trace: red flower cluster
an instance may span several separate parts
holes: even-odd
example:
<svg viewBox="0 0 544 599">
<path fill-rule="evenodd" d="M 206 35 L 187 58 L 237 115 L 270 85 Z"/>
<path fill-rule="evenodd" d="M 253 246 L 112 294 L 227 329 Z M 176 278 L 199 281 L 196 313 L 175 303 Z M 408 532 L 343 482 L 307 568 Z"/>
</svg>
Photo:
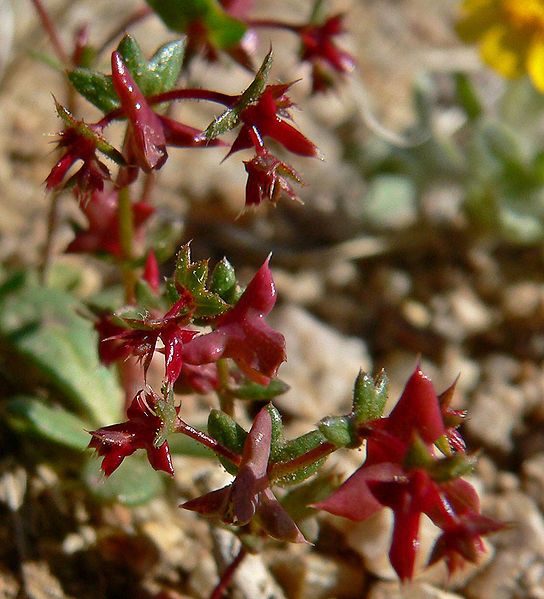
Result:
<svg viewBox="0 0 544 599">
<path fill-rule="evenodd" d="M 392 508 L 394 515 L 394 531 L 389 555 L 392 565 L 402 580 L 412 578 L 419 541 L 420 516 L 425 513 L 443 532 L 436 545 L 430 562 L 445 558 L 451 572 L 464 560 L 476 561 L 483 548 L 481 536 L 502 528 L 499 523 L 480 515 L 478 497 L 473 487 L 459 477 L 457 467 L 466 459 L 463 453 L 439 459 L 434 445 L 449 432 L 442 415 L 440 402 L 429 379 L 417 368 L 409 380 L 399 401 L 389 417 L 366 423 L 363 433 L 367 438 L 367 457 L 365 463 L 327 499 L 317 504 L 318 508 L 355 521 L 364 520 L 384 507 Z"/>
<path fill-rule="evenodd" d="M 165 364 L 165 380 L 170 386 L 175 384 L 181 375 L 180 385 L 188 385 L 199 392 L 204 392 L 217 386 L 217 370 L 209 368 L 222 357 L 232 358 L 246 376 L 259 383 L 267 384 L 285 358 L 285 340 L 282 334 L 271 328 L 264 319 L 271 312 L 276 300 L 276 291 L 267 259 L 251 281 L 235 306 L 216 319 L 213 332 L 198 335 L 198 331 L 185 328 L 191 323 L 194 306 L 191 292 L 182 288 L 180 298 L 162 317 L 149 314 L 141 318 L 123 318 L 128 328 L 123 328 L 108 318 L 100 319 L 95 325 L 100 337 L 99 354 L 103 363 L 109 364 L 132 355 L 142 358 L 146 372 L 159 340 L 164 344 Z"/>
</svg>

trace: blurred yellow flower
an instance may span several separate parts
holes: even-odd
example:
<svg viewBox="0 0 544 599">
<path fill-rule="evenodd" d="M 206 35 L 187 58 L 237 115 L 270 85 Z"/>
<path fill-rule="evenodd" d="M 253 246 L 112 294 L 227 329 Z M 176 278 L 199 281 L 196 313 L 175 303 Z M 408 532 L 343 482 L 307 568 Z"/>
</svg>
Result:
<svg viewBox="0 0 544 599">
<path fill-rule="evenodd" d="M 478 43 L 482 58 L 486 63 L 506 78 L 516 78 L 527 72 L 536 88 L 544 93 L 544 0 L 464 0 L 461 7 L 462 14 L 457 24 L 457 32 L 462 39 L 469 43 Z"/>
</svg>

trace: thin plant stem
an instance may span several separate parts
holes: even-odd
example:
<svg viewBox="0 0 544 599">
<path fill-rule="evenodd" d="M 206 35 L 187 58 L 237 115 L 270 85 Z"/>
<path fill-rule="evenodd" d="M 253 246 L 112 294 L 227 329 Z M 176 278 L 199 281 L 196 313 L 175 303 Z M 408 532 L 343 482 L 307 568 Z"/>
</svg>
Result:
<svg viewBox="0 0 544 599">
<path fill-rule="evenodd" d="M 194 88 L 189 88 L 185 89 L 177 89 L 147 97 L 146 100 L 149 105 L 161 104 L 162 103 L 183 100 L 202 100 L 220 104 L 229 108 L 235 105 L 240 96 L 227 94 L 210 90 Z M 102 119 L 94 124 L 98 127 L 103 128 L 107 126 L 115 120 L 126 118 L 122 108 L 118 108 L 105 115 Z"/>
<path fill-rule="evenodd" d="M 236 571 L 247 554 L 247 551 L 243 545 L 235 558 L 223 572 L 218 583 L 212 592 L 209 599 L 222 599 L 229 586 Z"/>
<path fill-rule="evenodd" d="M 42 26 L 49 38 L 54 51 L 57 57 L 63 64 L 67 66 L 71 64 L 69 56 L 65 49 L 54 23 L 42 2 L 42 0 L 31 0 L 39 16 Z"/>
<path fill-rule="evenodd" d="M 136 274 L 131 263 L 134 257 L 133 251 L 134 237 L 134 231 L 133 212 L 129 189 L 126 185 L 120 189 L 118 193 L 118 211 L 119 233 L 120 243 L 122 255 L 122 274 L 125 293 L 125 299 L 127 303 L 134 303 L 135 299 Z"/>
<path fill-rule="evenodd" d="M 53 258 L 53 247 L 55 235 L 59 220 L 59 199 L 61 194 L 61 190 L 55 190 L 51 193 L 47 219 L 47 228 L 45 244 L 43 252 L 43 257 L 39 269 L 40 280 L 43 286 L 47 284 Z"/>
<path fill-rule="evenodd" d="M 205 433 L 199 430 L 194 428 L 178 417 L 175 426 L 176 431 L 186 435 L 205 446 L 218 455 L 227 459 L 236 466 L 239 466 L 241 462 L 241 456 L 233 452 Z"/>
<path fill-rule="evenodd" d="M 229 389 L 229 372 L 228 361 L 223 358 L 217 361 L 217 368 L 219 380 L 219 389 L 216 391 L 219 399 L 221 410 L 231 417 L 234 417 L 234 399 Z"/>
<path fill-rule="evenodd" d="M 326 457 L 335 451 L 337 447 L 331 443 L 326 442 L 312 449 L 306 453 L 286 462 L 279 462 L 274 464 L 270 469 L 268 474 L 270 482 L 295 472 L 304 466 L 308 466 Z"/>
</svg>

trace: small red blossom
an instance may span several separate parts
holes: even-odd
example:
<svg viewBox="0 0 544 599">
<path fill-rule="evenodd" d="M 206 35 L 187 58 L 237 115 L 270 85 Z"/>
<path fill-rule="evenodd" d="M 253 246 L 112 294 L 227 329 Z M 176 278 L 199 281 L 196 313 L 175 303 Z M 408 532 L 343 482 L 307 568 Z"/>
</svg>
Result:
<svg viewBox="0 0 544 599">
<path fill-rule="evenodd" d="M 272 433 L 272 421 L 266 406 L 257 415 L 245 441 L 240 465 L 234 481 L 229 485 L 198 498 L 188 501 L 181 505 L 182 508 L 197 512 L 205 516 L 220 518 L 223 522 L 240 526 L 248 524 L 255 518 L 261 529 L 273 538 L 286 541 L 300 543 L 307 542 L 292 519 L 277 500 L 270 488 L 267 472 L 270 453 Z"/>
<path fill-rule="evenodd" d="M 63 183 L 68 172 L 76 162 L 82 161 L 81 167 L 68 180 L 67 185 L 74 185 L 77 194 L 81 196 L 94 191 L 103 191 L 104 181 L 110 179 L 110 173 L 106 165 L 98 159 L 96 140 L 91 137 L 82 136 L 75 128 L 67 127 L 60 135 L 58 147 L 64 149 L 64 153 L 54 166 L 46 179 L 46 188 L 49 192 Z"/>
<path fill-rule="evenodd" d="M 248 178 L 246 186 L 246 193 L 245 206 L 257 206 L 267 199 L 275 205 L 283 193 L 293 200 L 299 200 L 288 179 L 300 184 L 302 180 L 299 174 L 287 164 L 279 160 L 266 149 L 259 138 L 260 144 L 257 144 L 257 155 L 249 161 L 244 161 L 245 169 L 248 174 Z M 254 129 L 251 134 L 258 137 L 258 132 Z"/>
<path fill-rule="evenodd" d="M 129 122 L 129 136 L 126 143 L 140 168 L 146 173 L 161 167 L 167 159 L 166 141 L 162 125 L 158 116 L 150 107 L 145 97 L 137 85 L 118 51 L 114 51 L 111 58 L 112 80 L 114 88 L 120 100 L 122 108 Z"/>
<path fill-rule="evenodd" d="M 366 424 L 367 456 L 365 463 L 328 498 L 314 506 L 331 513 L 356 521 L 365 520 L 383 507 L 391 508 L 394 515 L 394 527 L 389 556 L 392 566 L 402 580 L 412 578 L 419 544 L 419 530 L 421 515 L 425 514 L 445 532 L 435 553 L 436 560 L 449 556 L 451 552 L 462 555 L 455 543 L 449 547 L 448 541 L 454 542 L 456 536 L 447 531 L 459 531 L 459 521 L 479 520 L 479 502 L 476 490 L 452 471 L 445 476 L 440 466 L 449 464 L 438 456 L 434 446 L 446 433 L 440 402 L 429 379 L 417 367 L 408 382 L 397 404 L 389 416 Z M 476 533 L 472 547 L 477 553 L 480 540 Z M 498 529 L 490 525 L 482 534 Z"/>
<path fill-rule="evenodd" d="M 144 375 L 146 375 L 159 338 L 164 346 L 163 352 L 165 356 L 165 380 L 170 386 L 175 383 L 181 372 L 183 364 L 183 346 L 195 336 L 197 332 L 182 327 L 188 322 L 190 316 L 188 310 L 191 299 L 183 295 L 162 317 L 156 318 L 148 314 L 140 319 L 124 319 L 127 324 L 136 328 L 125 329 L 106 321 L 101 321 L 102 333 L 114 333 L 100 339 L 100 356 L 106 364 L 133 355 L 138 357 L 144 362 Z"/>
<path fill-rule="evenodd" d="M 300 132 L 286 121 L 290 117 L 288 109 L 294 105 L 285 93 L 292 84 L 268 85 L 255 103 L 242 110 L 240 118 L 243 124 L 235 140 L 232 145 L 227 157 L 240 150 L 254 147 L 255 143 L 252 133 L 255 129 L 261 138 L 270 137 L 282 145 L 291 152 L 308 157 L 320 157 L 321 155 L 318 148 Z"/>
<path fill-rule="evenodd" d="M 267 384 L 276 373 L 280 365 L 285 359 L 285 337 L 273 329 L 266 323 L 265 318 L 271 311 L 276 301 L 276 290 L 269 267 L 268 257 L 247 287 L 235 306 L 218 318 L 215 330 L 210 333 L 196 337 L 186 345 L 184 354 L 186 362 L 192 364 L 204 364 L 214 362 L 223 357 L 232 358 L 244 374 L 249 378 L 260 384 Z"/>
<path fill-rule="evenodd" d="M 159 447 L 155 447 L 155 441 L 163 423 L 160 417 L 156 415 L 154 409 L 159 399 L 155 393 L 149 389 L 140 391 L 134 398 L 127 411 L 128 421 L 101 428 L 91 432 L 92 438 L 88 447 L 96 450 L 98 454 L 103 457 L 101 467 L 105 475 L 108 476 L 117 469 L 125 457 L 131 455 L 138 449 L 145 449 L 151 466 L 156 470 L 161 470 L 171 475 L 174 474 L 168 443 L 164 441 Z"/>
<path fill-rule="evenodd" d="M 120 258 L 122 252 L 119 234 L 118 205 L 118 195 L 116 191 L 104 191 L 100 192 L 94 191 L 89 200 L 82 203 L 81 209 L 88 222 L 88 228 L 77 232 L 75 238 L 68 246 L 66 251 L 73 253 L 99 253 L 104 252 Z M 154 212 L 154 208 L 148 204 L 143 202 L 133 203 L 135 238 L 139 239 L 143 232 L 143 226 Z"/>
<path fill-rule="evenodd" d="M 485 554 L 485 548 L 482 537 L 486 535 L 503 529 L 505 525 L 475 512 L 470 512 L 445 527 L 444 531 L 435 543 L 429 561 L 430 566 L 444 558 L 450 575 L 462 567 L 466 562 L 477 563 L 481 555 Z"/>
<path fill-rule="evenodd" d="M 344 33 L 343 20 L 343 15 L 334 15 L 321 24 L 310 24 L 301 28 L 299 32 L 301 43 L 301 60 L 309 62 L 312 66 L 313 82 L 312 87 L 314 92 L 326 91 L 333 84 L 330 69 L 339 73 L 344 74 L 353 70 L 355 63 L 353 56 L 337 47 L 334 38 Z"/>
</svg>

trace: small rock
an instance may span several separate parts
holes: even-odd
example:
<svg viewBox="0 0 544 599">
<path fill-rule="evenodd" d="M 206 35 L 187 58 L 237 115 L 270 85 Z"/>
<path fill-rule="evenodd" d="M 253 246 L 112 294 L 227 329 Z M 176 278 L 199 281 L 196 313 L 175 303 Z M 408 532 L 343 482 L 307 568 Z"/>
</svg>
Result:
<svg viewBox="0 0 544 599">
<path fill-rule="evenodd" d="M 466 426 L 470 433 L 483 444 L 503 452 L 509 452 L 512 448 L 512 434 L 521 423 L 525 413 L 525 399 L 522 390 L 515 386 L 506 384 L 490 383 L 482 387 L 481 391 L 477 392 L 470 408 L 470 416 L 467 420 Z"/>
<path fill-rule="evenodd" d="M 324 556 L 317 553 L 311 553 L 304 555 L 295 555 L 286 551 L 276 553 L 270 567 L 275 577 L 282 585 L 290 599 L 327 599 L 331 597 L 338 599 L 349 599 L 363 596 L 365 581 L 365 570 L 361 567 L 357 567 L 333 556 Z"/>
<path fill-rule="evenodd" d="M 48 566 L 45 562 L 37 562 L 27 561 L 22 564 L 22 575 L 26 599 L 64 599 L 65 595 L 59 582 L 51 573 Z"/>
<path fill-rule="evenodd" d="M 529 495 L 534 500 L 539 504 L 541 509 L 544 509 L 544 453 L 539 453 L 523 462 L 522 467 L 523 485 L 524 489 Z"/>
<path fill-rule="evenodd" d="M 276 402 L 281 411 L 292 413 L 309 422 L 316 422 L 326 415 L 345 412 L 350 407 L 353 384 L 360 369 L 371 371 L 371 364 L 366 347 L 362 340 L 343 336 L 331 328 L 317 320 L 307 312 L 295 306 L 287 306 L 275 312 L 274 319 L 274 327 L 283 332 L 286 338 L 288 361 L 280 367 L 279 377 L 292 386 L 292 390 L 278 398 Z"/>
<path fill-rule="evenodd" d="M 366 599 L 463 599 L 460 595 L 439 589 L 426 583 L 415 582 L 402 584 L 399 582 L 379 582 L 373 585 Z"/>
</svg>

